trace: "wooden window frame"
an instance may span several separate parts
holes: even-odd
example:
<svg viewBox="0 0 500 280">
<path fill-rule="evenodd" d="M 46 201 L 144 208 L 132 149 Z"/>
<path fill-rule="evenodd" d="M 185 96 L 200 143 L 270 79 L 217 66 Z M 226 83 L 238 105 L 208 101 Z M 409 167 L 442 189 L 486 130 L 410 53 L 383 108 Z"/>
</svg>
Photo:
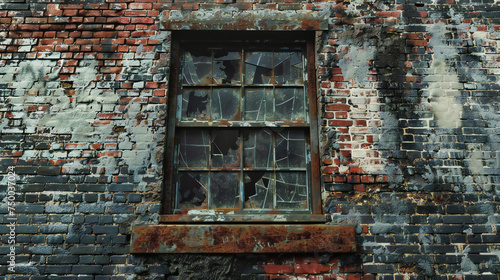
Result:
<svg viewBox="0 0 500 280">
<path fill-rule="evenodd" d="M 319 157 L 318 104 L 316 85 L 314 38 L 314 32 L 295 32 L 278 31 L 274 32 L 238 31 L 173 31 L 172 36 L 171 64 L 168 105 L 167 134 L 164 171 L 164 180 L 161 222 L 175 223 L 194 222 L 212 222 L 219 221 L 227 223 L 280 222 L 288 223 L 292 222 L 309 223 L 325 222 L 321 198 L 321 182 Z M 280 43 L 297 39 L 305 41 L 307 78 L 306 84 L 309 119 L 310 153 L 310 195 L 309 199 L 310 205 L 309 213 L 293 213 L 289 211 L 270 210 L 262 214 L 228 214 L 218 211 L 213 211 L 206 215 L 197 215 L 189 213 L 174 214 L 172 205 L 175 189 L 174 150 L 176 145 L 175 140 L 178 120 L 176 118 L 177 100 L 179 85 L 181 44 L 190 42 L 195 43 L 209 43 L 213 42 L 224 43 L 231 42 L 226 38 L 231 38 L 255 40 L 264 38 Z M 283 127 L 289 127 L 293 124 L 283 124 Z"/>
</svg>

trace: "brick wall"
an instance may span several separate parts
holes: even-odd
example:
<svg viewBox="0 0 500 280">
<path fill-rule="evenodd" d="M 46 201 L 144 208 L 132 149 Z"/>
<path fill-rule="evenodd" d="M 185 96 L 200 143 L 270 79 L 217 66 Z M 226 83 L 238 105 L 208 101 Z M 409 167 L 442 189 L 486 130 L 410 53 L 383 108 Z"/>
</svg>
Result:
<svg viewBox="0 0 500 280">
<path fill-rule="evenodd" d="M 438 0 L 313 2 L 287 1 L 119 1 L 5 0 L 0 5 L 0 180 L 1 216 L 0 275 L 0 279 L 275 279 L 499 279 L 500 269 L 500 151 L 500 97 L 500 10 L 495 0 L 471 1 Z M 333 223 L 357 223 L 359 253 L 340 255 L 325 254 L 297 255 L 129 255 L 130 228 L 132 224 L 157 224 L 159 218 L 168 85 L 170 37 L 162 22 L 172 14 L 190 15 L 215 13 L 221 9 L 235 14 L 270 9 L 292 16 L 295 10 L 319 11 L 327 17 L 328 29 L 317 36 L 318 93 L 321 106 L 321 152 L 324 209 Z M 8 274 L 9 234 L 7 172 L 16 171 L 16 274 Z"/>
</svg>

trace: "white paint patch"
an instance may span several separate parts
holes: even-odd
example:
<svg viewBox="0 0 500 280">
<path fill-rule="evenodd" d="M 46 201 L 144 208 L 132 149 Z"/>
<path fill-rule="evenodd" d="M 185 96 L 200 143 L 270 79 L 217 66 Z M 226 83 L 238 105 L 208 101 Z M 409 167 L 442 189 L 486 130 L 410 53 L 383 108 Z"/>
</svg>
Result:
<svg viewBox="0 0 500 280">
<path fill-rule="evenodd" d="M 439 127 L 442 128 L 456 128 L 460 126 L 460 118 L 462 111 L 462 105 L 457 103 L 456 97 L 460 95 L 459 89 L 463 87 L 459 82 L 455 70 L 450 68 L 446 62 L 453 60 L 458 53 L 457 48 L 447 45 L 445 35 L 447 31 L 445 23 L 439 22 L 430 27 L 431 38 L 428 45 L 434 50 L 433 60 L 430 65 L 431 75 L 427 77 L 423 80 L 429 84 L 428 91 L 430 102 L 430 106 Z"/>
<path fill-rule="evenodd" d="M 347 80 L 354 86 L 366 87 L 370 84 L 368 80 L 369 67 L 369 63 L 375 56 L 375 47 L 369 46 L 367 42 L 364 43 L 363 46 L 357 46 L 348 40 L 345 42 L 340 42 L 339 45 L 341 46 L 345 46 L 349 48 L 347 52 L 341 55 L 339 61 L 339 65 L 342 70 L 342 74 L 345 80 Z"/>
</svg>

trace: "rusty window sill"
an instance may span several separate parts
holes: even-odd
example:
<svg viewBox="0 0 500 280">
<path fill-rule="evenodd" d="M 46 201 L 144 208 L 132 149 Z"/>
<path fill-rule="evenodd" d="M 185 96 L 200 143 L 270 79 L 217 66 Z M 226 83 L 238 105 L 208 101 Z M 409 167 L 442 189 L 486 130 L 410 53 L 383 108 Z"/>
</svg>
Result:
<svg viewBox="0 0 500 280">
<path fill-rule="evenodd" d="M 347 253 L 356 251 L 355 230 L 354 226 L 347 226 L 320 224 L 291 224 L 287 225 L 255 224 L 197 224 L 193 225 L 179 224 L 138 226 L 132 228 L 131 253 L 299 253 L 314 252 Z"/>
</svg>

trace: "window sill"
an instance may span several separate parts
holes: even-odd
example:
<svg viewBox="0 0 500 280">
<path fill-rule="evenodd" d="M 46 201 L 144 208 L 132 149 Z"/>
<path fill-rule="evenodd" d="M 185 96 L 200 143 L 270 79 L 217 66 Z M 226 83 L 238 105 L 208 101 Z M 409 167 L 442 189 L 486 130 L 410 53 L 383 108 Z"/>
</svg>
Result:
<svg viewBox="0 0 500 280">
<path fill-rule="evenodd" d="M 160 218 L 160 222 L 165 223 L 215 223 L 213 222 L 222 223 L 274 223 L 272 224 L 281 223 L 305 223 L 303 224 L 312 223 L 325 223 L 326 221 L 325 215 L 315 214 L 294 213 L 292 214 L 271 214 L 267 213 L 263 214 L 254 213 L 250 214 L 246 213 L 245 214 L 231 213 L 231 214 L 213 211 L 209 212 L 195 211 L 189 211 L 188 213 L 168 215 L 162 215 Z"/>
<path fill-rule="evenodd" d="M 355 227 L 349 226 L 318 224 L 220 224 L 164 224 L 166 225 L 137 226 L 132 229 L 131 253 L 303 253 L 312 252 L 347 253 L 356 252 Z"/>
</svg>

